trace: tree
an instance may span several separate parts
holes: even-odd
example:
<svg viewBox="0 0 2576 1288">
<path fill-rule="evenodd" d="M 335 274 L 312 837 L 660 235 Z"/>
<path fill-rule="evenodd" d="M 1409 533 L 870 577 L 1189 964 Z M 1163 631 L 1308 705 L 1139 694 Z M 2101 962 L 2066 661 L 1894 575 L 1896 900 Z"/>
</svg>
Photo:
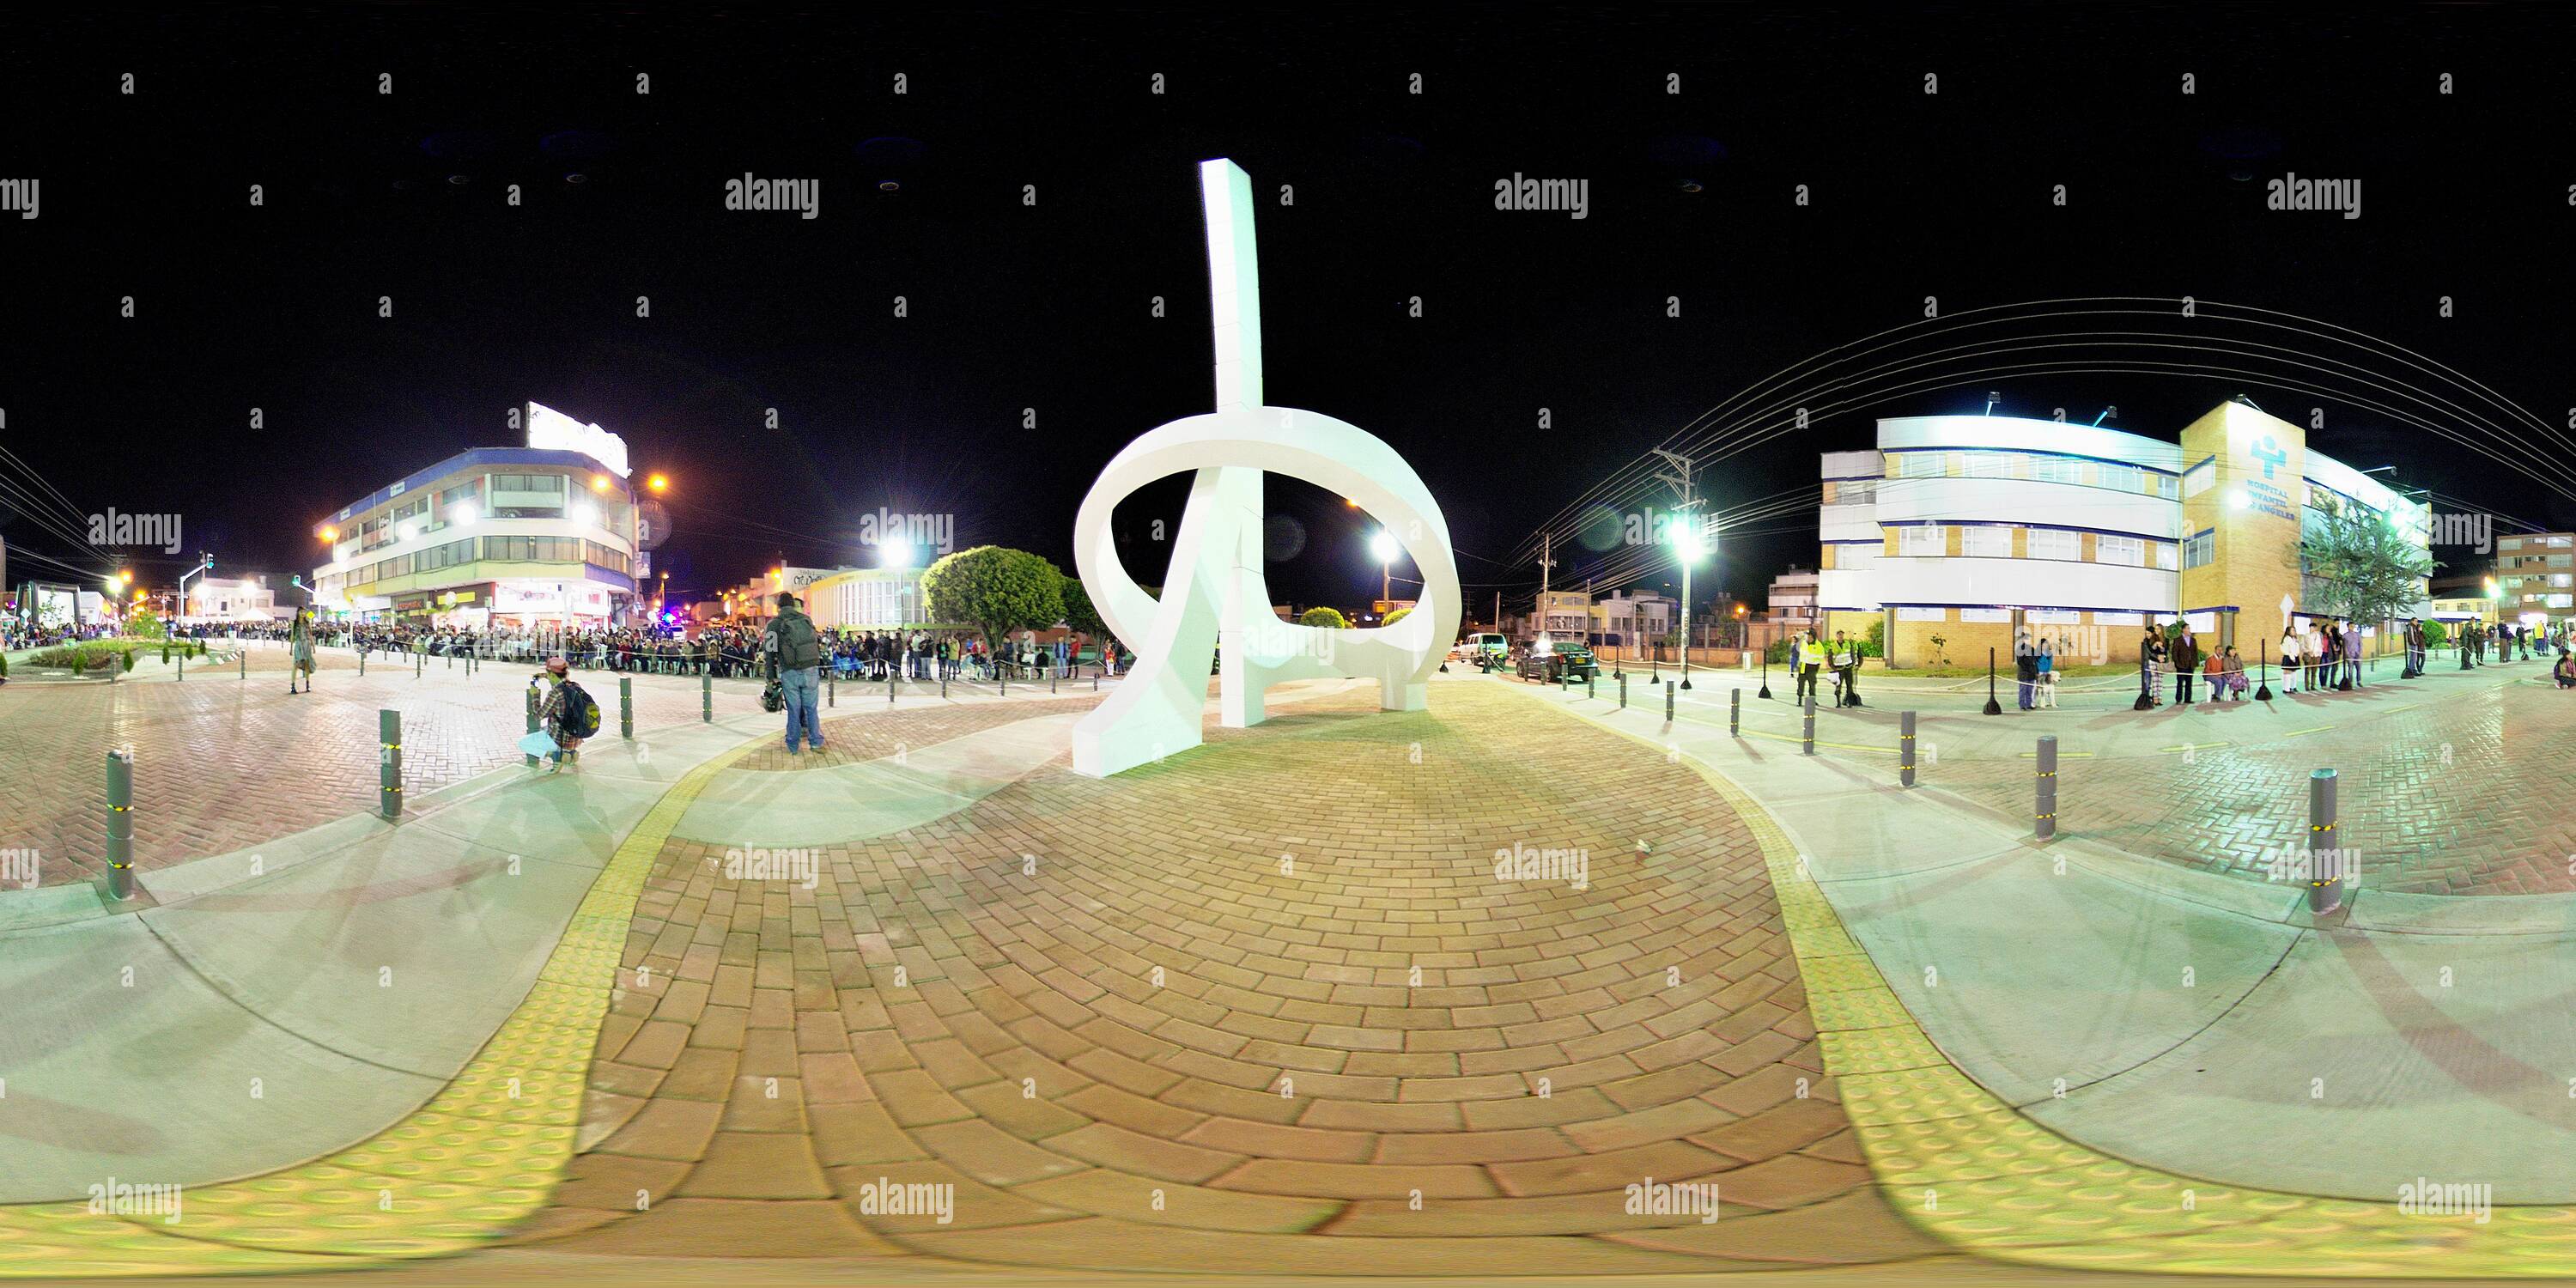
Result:
<svg viewBox="0 0 2576 1288">
<path fill-rule="evenodd" d="M 2410 611 L 2422 600 L 2424 581 L 2431 571 L 2430 553 L 2380 516 L 2321 492 L 2313 517 L 2303 521 L 2300 543 L 2289 559 L 2302 575 L 2302 598 L 2318 611 L 2359 623 L 2380 623 Z"/>
<path fill-rule="evenodd" d="M 922 582 L 925 609 L 933 619 L 976 626 L 988 646 L 999 649 L 1011 631 L 1045 629 L 1064 619 L 1063 574 L 1048 561 L 1029 552 L 993 546 L 978 546 L 942 557 L 924 572 Z"/>
<path fill-rule="evenodd" d="M 1060 587 L 1064 621 L 1068 628 L 1094 643 L 1104 639 L 1110 632 L 1078 577 L 1063 575 Z"/>
<path fill-rule="evenodd" d="M 1409 614 L 1412 610 L 1412 606 L 1405 606 L 1396 609 L 1385 616 L 1380 623 L 1381 626 L 1391 626 Z"/>
<path fill-rule="evenodd" d="M 135 638 L 159 640 L 167 638 L 167 627 L 157 613 L 147 606 L 137 606 L 128 616 L 125 634 Z"/>
<path fill-rule="evenodd" d="M 1335 629 L 1347 629 L 1349 624 L 1346 618 L 1335 608 L 1319 606 L 1307 610 L 1298 617 L 1299 624 L 1314 627 L 1325 627 Z"/>
<path fill-rule="evenodd" d="M 2448 631 L 2444 623 L 2438 620 L 2425 619 L 2422 624 L 2427 648 L 2438 648 L 2446 646 L 2448 639 Z"/>
</svg>

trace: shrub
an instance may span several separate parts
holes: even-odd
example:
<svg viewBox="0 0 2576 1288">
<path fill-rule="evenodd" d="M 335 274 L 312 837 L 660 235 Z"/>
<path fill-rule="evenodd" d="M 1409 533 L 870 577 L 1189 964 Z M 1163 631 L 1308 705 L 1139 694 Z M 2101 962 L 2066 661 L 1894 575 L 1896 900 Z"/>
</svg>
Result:
<svg viewBox="0 0 2576 1288">
<path fill-rule="evenodd" d="M 1325 606 L 1318 606 L 1301 613 L 1297 623 L 1311 627 L 1345 629 L 1349 627 L 1347 619 L 1336 609 Z"/>
<path fill-rule="evenodd" d="M 130 673 L 134 665 L 134 655 L 132 650 L 122 650 L 122 670 Z"/>
</svg>

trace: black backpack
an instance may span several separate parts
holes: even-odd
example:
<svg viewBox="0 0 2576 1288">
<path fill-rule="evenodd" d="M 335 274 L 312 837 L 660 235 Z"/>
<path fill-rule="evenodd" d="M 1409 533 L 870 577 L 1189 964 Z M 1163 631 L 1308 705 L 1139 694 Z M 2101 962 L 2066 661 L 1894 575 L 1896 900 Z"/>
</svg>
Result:
<svg viewBox="0 0 2576 1288">
<path fill-rule="evenodd" d="M 783 710 L 784 704 L 783 687 L 780 681 L 772 679 L 766 683 L 761 696 L 761 703 L 765 712 L 774 713 Z"/>
<path fill-rule="evenodd" d="M 577 738 L 588 738 L 597 734 L 602 724 L 602 714 L 598 705 L 578 683 L 567 679 L 562 682 L 562 723 L 566 732 Z"/>
</svg>

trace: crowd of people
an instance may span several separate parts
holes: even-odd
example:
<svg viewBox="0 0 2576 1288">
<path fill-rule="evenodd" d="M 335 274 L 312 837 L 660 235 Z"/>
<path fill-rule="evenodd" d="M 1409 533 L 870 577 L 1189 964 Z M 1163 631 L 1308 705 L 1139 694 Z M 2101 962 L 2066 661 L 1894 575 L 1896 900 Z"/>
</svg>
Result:
<svg viewBox="0 0 2576 1288">
<path fill-rule="evenodd" d="M 2137 710 L 2205 702 L 2243 701 L 2249 696 L 2248 663 L 2235 646 L 2208 644 L 2183 622 L 2147 625 L 2139 645 Z M 2285 628 L 2276 649 L 2281 693 L 2347 691 L 2361 683 L 2368 635 L 2357 623 L 2313 617 Z M 2531 660 L 2557 654 L 2552 673 L 2561 688 L 2576 688 L 2576 620 L 2539 628 L 2464 622 L 2448 628 L 2462 670 L 2498 661 Z M 1838 630 L 1828 642 L 1818 630 L 1807 630 L 1790 640 L 1788 659 L 1795 684 L 1792 701 L 1822 700 L 1821 685 L 1830 680 L 1833 706 L 1860 706 L 1856 674 L 1868 651 L 1862 642 Z M 2021 628 L 2014 637 L 2013 662 L 2018 709 L 2025 711 L 2057 707 L 2058 684 L 2069 658 L 2066 644 L 2042 631 Z M 2424 621 L 2408 621 L 2400 627 L 2401 679 L 2424 675 L 2432 649 Z"/>
<path fill-rule="evenodd" d="M 767 676 L 762 627 L 727 623 L 707 624 L 693 633 L 633 627 L 561 629 L 474 629 L 396 624 L 315 622 L 311 628 L 317 645 L 406 657 L 475 657 L 488 661 L 536 664 L 560 654 L 570 668 L 625 673 L 757 678 Z M 1078 666 L 1100 665 L 1113 675 L 1118 661 L 1113 645 L 1099 658 L 1080 653 L 1066 639 L 1042 644 L 1030 632 L 996 650 L 971 630 L 909 631 L 817 628 L 823 666 L 842 678 L 884 680 L 891 671 L 906 681 L 1034 679 L 1072 675 Z M 181 635 L 290 641 L 292 623 L 239 627 L 190 627 Z"/>
</svg>

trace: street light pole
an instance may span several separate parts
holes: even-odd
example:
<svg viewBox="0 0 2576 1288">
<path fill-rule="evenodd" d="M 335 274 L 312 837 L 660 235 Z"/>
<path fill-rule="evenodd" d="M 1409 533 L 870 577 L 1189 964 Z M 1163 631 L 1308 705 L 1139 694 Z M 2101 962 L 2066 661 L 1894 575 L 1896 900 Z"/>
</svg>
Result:
<svg viewBox="0 0 2576 1288">
<path fill-rule="evenodd" d="M 1695 496 L 1692 457 L 1659 448 L 1651 450 L 1674 468 L 1654 477 L 1675 487 L 1679 499 L 1677 508 L 1681 525 L 1674 542 L 1683 566 L 1683 581 L 1681 611 L 1681 643 L 1683 676 L 1679 688 L 1690 690 L 1691 637 L 1690 632 L 1692 563 L 1700 551 L 1697 507 L 1699 503 Z"/>
</svg>

